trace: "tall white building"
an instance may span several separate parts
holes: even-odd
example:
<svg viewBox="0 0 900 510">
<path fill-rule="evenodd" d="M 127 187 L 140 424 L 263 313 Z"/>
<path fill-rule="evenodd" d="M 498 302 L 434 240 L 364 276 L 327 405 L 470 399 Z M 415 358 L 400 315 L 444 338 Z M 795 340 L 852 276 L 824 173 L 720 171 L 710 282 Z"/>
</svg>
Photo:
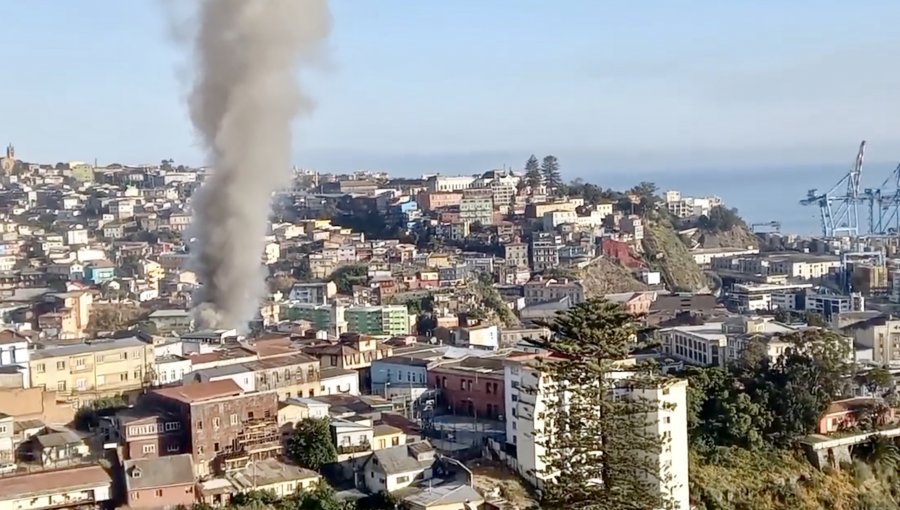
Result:
<svg viewBox="0 0 900 510">
<path fill-rule="evenodd" d="M 547 377 L 541 377 L 533 362 L 535 355 L 508 359 L 504 367 L 505 407 L 507 443 L 515 445 L 518 473 L 535 486 L 539 488 L 555 475 L 545 472 L 547 467 L 544 459 L 547 453 L 543 443 L 547 435 L 553 432 L 542 417 L 557 397 L 547 391 L 549 384 Z M 661 492 L 668 494 L 674 501 L 676 510 L 689 510 L 688 443 L 686 404 L 687 381 L 675 379 L 661 379 L 659 387 L 647 389 L 622 388 L 614 390 L 622 398 L 635 397 L 658 403 L 657 410 L 648 417 L 648 427 L 663 439 L 663 447 L 660 453 L 648 453 L 659 468 L 658 474 L 653 476 L 653 481 L 659 483 Z M 631 373 L 626 369 L 619 373 L 621 379 L 627 378 Z"/>
<path fill-rule="evenodd" d="M 476 176 L 446 176 L 436 175 L 428 178 L 426 185 L 428 191 L 433 193 L 436 192 L 443 192 L 460 191 L 471 188 L 476 180 Z"/>
</svg>

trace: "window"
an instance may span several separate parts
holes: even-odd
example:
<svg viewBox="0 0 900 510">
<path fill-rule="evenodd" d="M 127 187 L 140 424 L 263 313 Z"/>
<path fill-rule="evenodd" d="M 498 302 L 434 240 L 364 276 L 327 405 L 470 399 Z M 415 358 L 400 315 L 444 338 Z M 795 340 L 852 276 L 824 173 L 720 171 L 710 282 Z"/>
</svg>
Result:
<svg viewBox="0 0 900 510">
<path fill-rule="evenodd" d="M 128 373 L 121 373 L 120 376 L 120 381 L 127 381 L 128 379 Z"/>
<path fill-rule="evenodd" d="M 157 452 L 156 451 L 156 445 L 154 444 L 144 444 L 142 448 L 144 454 L 148 454 Z"/>
<path fill-rule="evenodd" d="M 203 429 L 203 423 L 202 421 L 198 421 L 196 425 L 196 427 L 198 431 L 202 431 Z"/>
<path fill-rule="evenodd" d="M 180 449 L 178 444 L 177 443 L 173 443 L 168 445 L 167 446 L 167 451 L 171 453 L 175 453 L 179 452 Z"/>
<path fill-rule="evenodd" d="M 410 477 L 408 476 L 398 476 L 396 480 L 396 483 L 405 483 L 409 481 Z"/>
<path fill-rule="evenodd" d="M 392 446 L 399 446 L 400 442 L 400 438 L 398 437 L 393 437 L 392 440 Z"/>
<path fill-rule="evenodd" d="M 217 442 L 215 442 L 214 445 L 214 450 L 215 452 L 219 452 L 220 450 L 220 444 Z"/>
<path fill-rule="evenodd" d="M 230 424 L 233 426 L 238 424 L 238 415 L 236 414 L 231 414 L 230 417 Z"/>
<path fill-rule="evenodd" d="M 76 367 L 84 367 L 85 365 L 85 359 L 83 358 L 79 358 L 75 360 L 75 363 Z"/>
<path fill-rule="evenodd" d="M 157 489 L 155 492 L 156 497 L 162 497 L 163 493 L 164 492 L 160 489 Z"/>
<path fill-rule="evenodd" d="M 82 391 L 86 389 L 86 380 L 83 378 L 81 378 L 76 380 L 76 385 L 77 389 Z"/>
<path fill-rule="evenodd" d="M 35 366 L 36 372 L 40 373 L 44 373 L 45 371 L 45 365 L 44 363 L 40 363 Z"/>
<path fill-rule="evenodd" d="M 516 421 L 512 421 L 512 429 L 515 430 L 517 429 L 517 423 Z"/>
<path fill-rule="evenodd" d="M 198 445 L 198 454 L 202 455 L 204 452 L 204 448 L 201 444 L 199 447 Z"/>
<path fill-rule="evenodd" d="M 135 491 L 131 493 L 132 500 L 133 499 L 140 499 L 140 493 L 136 491 Z"/>
<path fill-rule="evenodd" d="M 267 409 L 264 413 L 264 417 L 266 418 L 270 418 L 271 416 L 271 412 L 268 410 Z"/>
<path fill-rule="evenodd" d="M 167 431 L 172 431 L 180 429 L 180 423 L 178 422 L 166 422 L 164 425 L 164 431 L 169 432 Z"/>
<path fill-rule="evenodd" d="M 214 417 L 213 421 L 213 425 L 214 429 L 218 429 L 220 426 L 220 418 L 218 417 Z"/>
<path fill-rule="evenodd" d="M 63 361 L 58 361 L 56 364 L 57 370 L 64 370 L 65 368 L 65 362 Z"/>
<path fill-rule="evenodd" d="M 127 351 L 121 353 L 121 358 L 122 360 L 126 360 L 128 359 L 128 355 Z"/>
<path fill-rule="evenodd" d="M 666 424 L 670 424 L 671 422 L 671 417 L 667 417 L 669 416 L 665 417 L 665 422 Z"/>
<path fill-rule="evenodd" d="M 463 391 L 466 389 L 466 381 L 464 380 L 460 380 L 460 390 Z"/>
<path fill-rule="evenodd" d="M 379 439 L 379 449 L 383 449 L 386 448 L 386 440 L 384 439 Z M 5 431 L 5 429 L 0 429 L 0 431 Z"/>
<path fill-rule="evenodd" d="M 141 371 L 140 369 L 136 369 L 134 372 L 134 379 L 139 381 L 141 378 Z"/>
<path fill-rule="evenodd" d="M 66 390 L 66 382 L 64 381 L 58 381 L 57 384 L 57 390 L 61 392 L 67 391 Z"/>
<path fill-rule="evenodd" d="M 254 418 L 254 414 L 251 410 L 249 413 L 248 411 L 248 420 L 252 420 Z"/>
<path fill-rule="evenodd" d="M 105 383 L 105 375 L 97 375 L 96 380 L 98 386 L 100 385 L 104 385 Z"/>
<path fill-rule="evenodd" d="M 511 397 L 512 402 L 517 402 L 518 400 L 518 396 L 516 394 L 512 394 Z"/>
</svg>

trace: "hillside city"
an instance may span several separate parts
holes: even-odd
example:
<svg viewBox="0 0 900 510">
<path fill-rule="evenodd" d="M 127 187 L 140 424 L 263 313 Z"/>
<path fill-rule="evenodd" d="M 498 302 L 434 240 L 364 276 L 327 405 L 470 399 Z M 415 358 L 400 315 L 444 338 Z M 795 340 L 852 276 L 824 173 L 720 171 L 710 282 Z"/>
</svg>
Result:
<svg viewBox="0 0 900 510">
<path fill-rule="evenodd" d="M 402 179 L 380 171 L 336 175 L 294 168 L 290 188 L 275 193 L 264 252 L 267 292 L 246 331 L 195 328 L 192 294 L 202 283 L 192 268 L 192 198 L 212 170 L 185 166 L 168 159 L 152 165 L 28 162 L 10 145 L 0 163 L 0 509 L 43 510 L 66 508 L 208 508 L 272 503 L 304 493 L 362 508 L 452 509 L 557 507 L 561 483 L 586 456 L 566 440 L 580 433 L 605 437 L 603 464 L 613 475 L 603 483 L 638 484 L 665 503 L 628 508 L 891 508 L 896 503 L 899 425 L 895 379 L 900 367 L 900 265 L 896 244 L 886 237 L 859 247 L 853 239 L 803 237 L 780 231 L 778 222 L 749 226 L 717 196 L 689 196 L 642 181 L 623 191 L 580 180 L 565 182 L 555 156 L 533 157 L 520 167 Z M 654 447 L 629 446 L 615 454 L 614 430 L 583 430 L 559 417 L 555 381 L 590 358 L 615 366 L 602 380 L 616 393 L 606 412 L 623 402 L 643 403 L 640 422 L 617 434 L 640 436 Z"/>
</svg>

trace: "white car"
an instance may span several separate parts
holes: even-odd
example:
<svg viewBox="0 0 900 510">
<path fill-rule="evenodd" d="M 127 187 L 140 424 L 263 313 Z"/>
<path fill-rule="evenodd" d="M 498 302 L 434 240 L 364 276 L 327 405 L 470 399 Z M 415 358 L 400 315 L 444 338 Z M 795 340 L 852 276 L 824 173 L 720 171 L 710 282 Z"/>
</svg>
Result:
<svg viewBox="0 0 900 510">
<path fill-rule="evenodd" d="M 17 470 L 17 465 L 13 463 L 2 463 L 4 464 L 0 464 L 0 474 L 8 474 L 15 473 Z"/>
</svg>

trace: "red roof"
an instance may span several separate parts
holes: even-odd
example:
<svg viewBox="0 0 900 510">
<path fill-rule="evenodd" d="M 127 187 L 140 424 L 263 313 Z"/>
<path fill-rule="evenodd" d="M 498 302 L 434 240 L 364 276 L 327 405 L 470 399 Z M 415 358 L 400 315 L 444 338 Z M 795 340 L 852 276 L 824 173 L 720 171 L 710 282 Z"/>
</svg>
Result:
<svg viewBox="0 0 900 510">
<path fill-rule="evenodd" d="M 224 379 L 222 380 L 204 382 L 155 390 L 154 393 L 162 396 L 189 404 L 213 399 L 239 395 L 243 394 L 243 390 L 233 379 Z"/>
</svg>

